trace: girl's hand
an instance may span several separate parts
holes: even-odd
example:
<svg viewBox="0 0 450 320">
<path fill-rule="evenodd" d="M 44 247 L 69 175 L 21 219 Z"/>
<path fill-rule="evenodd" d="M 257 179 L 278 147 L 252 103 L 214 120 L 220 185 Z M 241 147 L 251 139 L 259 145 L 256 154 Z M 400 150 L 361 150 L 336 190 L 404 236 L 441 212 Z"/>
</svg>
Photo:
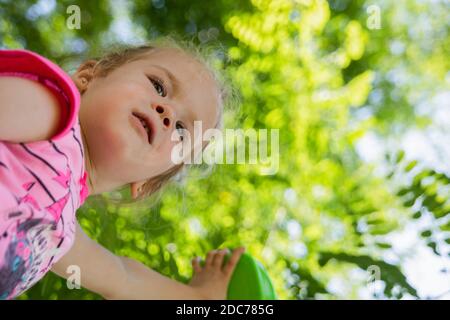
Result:
<svg viewBox="0 0 450 320">
<path fill-rule="evenodd" d="M 201 266 L 199 258 L 197 257 L 192 260 L 192 264 L 194 271 L 193 277 L 189 285 L 198 290 L 199 294 L 205 297 L 205 299 L 218 300 L 226 300 L 228 285 L 236 265 L 245 249 L 244 247 L 239 247 L 234 250 L 226 264 L 222 266 L 224 260 L 224 256 L 228 253 L 230 253 L 230 249 L 217 250 L 213 250 L 208 253 L 204 266 Z"/>
</svg>

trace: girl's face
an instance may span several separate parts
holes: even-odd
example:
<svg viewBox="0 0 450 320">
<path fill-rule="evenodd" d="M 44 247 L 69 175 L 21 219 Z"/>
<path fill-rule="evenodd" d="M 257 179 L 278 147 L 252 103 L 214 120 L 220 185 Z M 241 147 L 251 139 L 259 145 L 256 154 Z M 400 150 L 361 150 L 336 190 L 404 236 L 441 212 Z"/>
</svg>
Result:
<svg viewBox="0 0 450 320">
<path fill-rule="evenodd" d="M 175 129 L 180 137 L 183 128 L 188 130 L 193 141 L 194 135 L 194 121 L 202 121 L 202 130 L 213 128 L 217 122 L 219 97 L 215 83 L 202 66 L 187 55 L 174 49 L 163 49 L 154 51 L 115 69 L 103 77 L 95 77 L 90 80 L 82 96 L 79 117 L 94 176 L 103 180 L 101 189 L 112 189 L 134 182 L 139 183 L 164 172 L 175 165 L 171 159 L 172 148 L 181 141 L 172 141 L 171 135 Z M 75 79 L 83 74 L 79 70 L 75 75 Z"/>
</svg>

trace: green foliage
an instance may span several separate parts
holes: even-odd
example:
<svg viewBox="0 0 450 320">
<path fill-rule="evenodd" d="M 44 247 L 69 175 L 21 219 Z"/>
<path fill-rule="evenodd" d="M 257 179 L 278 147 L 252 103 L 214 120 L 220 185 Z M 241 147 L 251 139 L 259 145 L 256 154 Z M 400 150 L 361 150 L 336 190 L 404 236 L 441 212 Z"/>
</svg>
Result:
<svg viewBox="0 0 450 320">
<path fill-rule="evenodd" d="M 390 176 L 399 175 L 403 175 L 410 172 L 410 178 L 411 182 L 406 185 L 400 186 L 396 194 L 402 200 L 404 207 L 411 207 L 412 219 L 419 219 L 427 215 L 433 222 L 432 227 L 422 230 L 420 235 L 436 255 L 441 255 L 447 247 L 448 241 L 438 240 L 441 236 L 445 239 L 449 237 L 448 218 L 450 215 L 450 204 L 448 200 L 450 196 L 450 191 L 448 187 L 450 184 L 450 177 L 444 173 L 431 169 L 422 166 L 418 167 L 418 161 L 414 160 L 410 161 L 401 161 L 403 158 L 403 153 L 399 153 L 395 161 L 396 167 L 390 174 Z"/>
<path fill-rule="evenodd" d="M 422 167 L 418 161 L 404 161 L 404 152 L 386 156 L 393 169 L 384 176 L 376 175 L 373 165 L 363 162 L 355 147 L 357 140 L 370 131 L 394 138 L 409 127 L 425 128 L 431 122 L 425 116 L 416 114 L 414 107 L 440 90 L 448 71 L 448 31 L 444 18 L 429 19 L 435 33 L 421 33 L 409 25 L 416 16 L 444 16 L 444 5 L 409 2 L 380 1 L 383 26 L 377 31 L 366 27 L 368 1 L 291 1 L 285 0 L 219 1 L 144 1 L 136 0 L 117 14 L 131 16 L 132 34 L 145 39 L 172 32 L 192 37 L 198 44 L 220 44 L 228 57 L 219 61 L 242 95 L 242 105 L 238 114 L 226 114 L 226 128 L 280 128 L 280 164 L 278 172 L 271 176 L 260 175 L 259 165 L 218 165 L 206 179 L 197 178 L 196 170 L 182 188 L 169 187 L 159 203 L 150 208 L 114 205 L 103 200 L 91 200 L 76 213 L 82 226 L 89 235 L 114 253 L 131 257 L 178 281 L 188 282 L 191 275 L 190 259 L 195 255 L 204 256 L 209 249 L 245 245 L 248 251 L 263 263 L 271 276 L 280 299 L 345 298 L 359 297 L 356 291 L 368 283 L 355 281 L 346 282 L 353 291 L 345 295 L 330 289 L 329 283 L 335 278 L 348 278 L 355 265 L 364 271 L 374 264 L 380 268 L 385 297 L 400 298 L 406 293 L 417 298 L 417 293 L 402 272 L 401 259 L 394 265 L 383 260 L 383 254 L 393 246 L 384 237 L 400 230 L 409 222 L 430 214 L 435 218 L 434 228 L 418 231 L 436 255 L 442 254 L 450 241 L 448 189 L 450 178 L 443 173 Z M 84 58 L 97 54 L 110 44 L 122 41 L 111 29 L 114 23 L 114 1 L 58 1 L 52 12 L 30 19 L 26 13 L 35 1 L 0 1 L 0 45 L 7 48 L 24 47 L 49 57 L 69 70 Z M 68 290 L 63 279 L 50 273 L 20 299 L 98 299 L 102 298 L 85 290 Z M 81 30 L 71 30 L 65 27 L 66 9 L 69 4 L 77 4 L 82 10 Z M 412 174 L 410 182 L 400 185 L 396 181 Z M 365 111 L 369 116 L 360 118 Z"/>
<path fill-rule="evenodd" d="M 413 296 L 418 297 L 416 290 L 408 283 L 406 278 L 399 269 L 398 267 L 380 260 L 373 259 L 372 257 L 365 255 L 352 255 L 341 252 L 337 253 L 325 252 L 321 252 L 319 260 L 319 264 L 323 266 L 333 259 L 344 262 L 355 264 L 363 270 L 367 270 L 372 266 L 377 266 L 380 271 L 380 280 L 384 281 L 385 285 L 384 291 L 385 295 L 389 296 L 391 295 L 395 298 L 402 298 L 403 292 L 407 292 Z M 402 289 L 398 293 L 392 294 L 393 290 L 397 286 Z"/>
</svg>

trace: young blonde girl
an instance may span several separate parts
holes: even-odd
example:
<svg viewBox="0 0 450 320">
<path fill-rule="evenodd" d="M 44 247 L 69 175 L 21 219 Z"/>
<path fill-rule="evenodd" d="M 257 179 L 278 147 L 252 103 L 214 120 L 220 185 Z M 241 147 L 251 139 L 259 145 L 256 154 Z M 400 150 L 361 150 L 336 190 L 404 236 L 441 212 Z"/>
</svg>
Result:
<svg viewBox="0 0 450 320">
<path fill-rule="evenodd" d="M 83 232 L 76 219 L 76 211 L 84 202 L 87 197 L 128 187 L 133 199 L 142 199 L 157 191 L 183 168 L 183 164 L 174 164 L 171 157 L 172 148 L 183 139 L 184 134 L 194 135 L 194 121 L 201 121 L 203 130 L 220 126 L 224 101 L 224 94 L 219 80 L 205 62 L 193 51 L 169 43 L 131 48 L 109 54 L 98 60 L 88 60 L 70 77 L 57 66 L 38 54 L 24 50 L 0 50 L 0 299 L 12 299 L 30 288 L 49 271 L 67 278 L 67 268 L 73 264 L 80 268 L 82 286 L 101 295 L 107 299 L 225 299 L 228 284 L 237 262 L 245 249 L 241 247 L 234 250 L 228 262 L 224 264 L 225 249 L 209 251 L 202 267 L 197 258 L 192 260 L 194 272 L 192 280 L 188 285 L 176 282 L 129 258 L 115 255 L 91 239 Z M 178 138 L 174 140 L 174 131 Z"/>
</svg>

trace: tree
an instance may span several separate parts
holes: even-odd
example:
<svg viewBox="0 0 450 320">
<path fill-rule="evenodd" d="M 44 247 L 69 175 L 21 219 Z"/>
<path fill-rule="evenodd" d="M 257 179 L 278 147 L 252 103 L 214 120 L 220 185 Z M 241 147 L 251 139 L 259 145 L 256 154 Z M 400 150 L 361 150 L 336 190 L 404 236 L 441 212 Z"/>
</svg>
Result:
<svg viewBox="0 0 450 320">
<path fill-rule="evenodd" d="M 3 1 L 0 11 L 0 44 L 4 47 L 25 47 L 49 57 L 70 70 L 84 58 L 101 53 L 104 47 L 121 39 L 113 30 L 119 16 L 128 21 L 132 37 L 126 41 L 133 42 L 171 32 L 188 35 L 200 44 L 221 44 L 225 55 L 218 57 L 218 62 L 242 94 L 242 104 L 238 112 L 228 112 L 226 128 L 279 129 L 279 169 L 275 175 L 260 175 L 261 165 L 217 165 L 205 180 L 194 168 L 190 178 L 182 187 L 170 186 L 159 203 L 150 208 L 115 205 L 104 199 L 93 199 L 77 213 L 83 228 L 91 236 L 113 252 L 135 258 L 158 271 L 186 283 L 191 276 L 190 259 L 213 248 L 246 245 L 250 253 L 263 262 L 273 280 L 280 299 L 334 298 L 356 298 L 372 279 L 383 282 L 383 289 L 374 293 L 376 298 L 400 298 L 406 295 L 420 296 L 403 273 L 401 256 L 396 264 L 385 261 L 384 256 L 391 247 L 385 236 L 402 229 L 406 223 L 428 213 L 434 217 L 434 228 L 421 231 L 423 239 L 437 255 L 446 255 L 449 242 L 449 175 L 405 160 L 402 151 L 385 156 L 391 170 L 384 175 L 377 175 L 373 166 L 362 161 L 355 147 L 357 140 L 369 131 L 394 139 L 410 127 L 424 128 L 432 123 L 427 117 L 418 115 L 415 106 L 448 87 L 448 31 L 444 22 L 445 11 L 437 5 L 379 1 L 382 29 L 370 30 L 367 25 L 369 1 L 270 1 L 266 0 L 236 1 L 219 0 L 212 3 L 185 1 L 143 1 L 123 2 L 119 9 L 116 2 L 75 1 L 82 13 L 81 28 L 72 30 L 65 27 L 69 1 L 58 1 L 50 10 L 32 9 L 44 3 Z M 69 290 L 62 279 L 50 274 L 20 298 L 85 299 L 101 298 L 85 290 Z M 419 12 L 426 17 L 436 14 L 443 18 L 431 21 L 433 32 L 410 31 L 410 18 Z M 344 280 L 347 290 L 343 293 L 337 292 L 329 285 L 336 279 Z M 351 276 L 356 267 L 362 272 L 362 279 Z M 411 175 L 410 182 L 399 182 Z M 361 120 L 362 111 L 370 115 Z"/>
</svg>

